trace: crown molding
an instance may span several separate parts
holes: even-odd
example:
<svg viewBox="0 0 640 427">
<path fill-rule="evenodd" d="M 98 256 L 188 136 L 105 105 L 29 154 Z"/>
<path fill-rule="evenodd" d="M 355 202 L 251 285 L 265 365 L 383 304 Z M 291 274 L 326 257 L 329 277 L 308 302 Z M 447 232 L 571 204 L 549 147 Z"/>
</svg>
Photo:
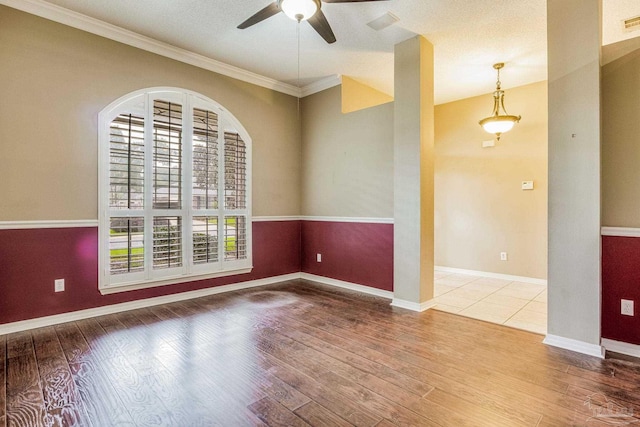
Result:
<svg viewBox="0 0 640 427">
<path fill-rule="evenodd" d="M 300 89 L 300 97 L 305 97 L 325 90 L 339 85 L 342 83 L 341 76 L 342 75 L 336 74 L 321 79 L 314 82 L 301 88 Z"/>
<path fill-rule="evenodd" d="M 0 0 L 0 4 L 56 22 L 125 44 L 175 60 L 262 87 L 300 98 L 307 88 L 314 87 L 325 79 L 313 83 L 302 89 L 213 59 L 151 38 L 102 21 L 41 0 Z"/>
</svg>

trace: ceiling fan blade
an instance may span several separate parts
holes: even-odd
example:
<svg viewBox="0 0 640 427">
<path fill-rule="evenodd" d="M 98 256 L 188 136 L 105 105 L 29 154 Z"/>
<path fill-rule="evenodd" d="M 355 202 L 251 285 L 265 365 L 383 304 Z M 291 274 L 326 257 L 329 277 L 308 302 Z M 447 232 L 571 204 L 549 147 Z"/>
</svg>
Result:
<svg viewBox="0 0 640 427">
<path fill-rule="evenodd" d="M 313 28 L 323 37 L 326 42 L 330 44 L 336 42 L 336 39 L 331 27 L 324 14 L 321 10 L 318 10 L 308 21 Z"/>
<path fill-rule="evenodd" d="M 273 2 L 252 16 L 242 23 L 236 28 L 240 29 L 244 29 L 256 24 L 280 12 L 281 10 L 277 2 Z"/>
<path fill-rule="evenodd" d="M 343 3 L 362 2 L 383 1 L 389 1 L 387 0 L 322 0 L 323 2 L 328 3 Z"/>
</svg>

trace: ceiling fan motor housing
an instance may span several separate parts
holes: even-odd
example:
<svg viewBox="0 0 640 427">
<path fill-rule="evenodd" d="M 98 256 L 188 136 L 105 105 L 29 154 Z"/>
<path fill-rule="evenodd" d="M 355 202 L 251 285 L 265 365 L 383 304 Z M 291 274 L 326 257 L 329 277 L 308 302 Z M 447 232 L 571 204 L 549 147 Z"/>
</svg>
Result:
<svg viewBox="0 0 640 427">
<path fill-rule="evenodd" d="M 321 8 L 321 0 L 278 0 L 278 6 L 288 17 L 299 22 L 307 20 L 316 14 Z"/>
<path fill-rule="evenodd" d="M 321 9 L 322 1 L 329 3 L 351 3 L 381 1 L 389 1 L 387 0 L 275 0 L 236 27 L 239 29 L 245 29 L 252 26 L 281 12 L 285 13 L 289 17 L 299 23 L 306 20 L 321 37 L 329 44 L 336 42 L 336 38 L 328 21 Z"/>
</svg>

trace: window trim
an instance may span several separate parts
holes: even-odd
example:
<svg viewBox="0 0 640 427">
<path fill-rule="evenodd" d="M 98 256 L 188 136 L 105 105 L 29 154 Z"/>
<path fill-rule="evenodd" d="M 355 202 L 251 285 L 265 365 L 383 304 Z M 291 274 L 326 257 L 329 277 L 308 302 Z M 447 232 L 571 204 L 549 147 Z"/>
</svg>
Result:
<svg viewBox="0 0 640 427">
<path fill-rule="evenodd" d="M 101 294 L 107 294 L 169 285 L 220 277 L 250 273 L 253 267 L 252 244 L 252 141 L 247 131 L 232 113 L 215 101 L 194 91 L 173 87 L 152 87 L 131 92 L 117 99 L 104 108 L 98 115 L 98 206 L 99 213 L 98 230 L 98 287 Z M 119 114 L 128 113 L 142 114 L 145 118 L 145 129 L 152 129 L 153 111 L 152 99 L 159 97 L 181 103 L 184 111 L 191 111 L 183 119 L 184 130 L 182 192 L 183 204 L 182 209 L 176 210 L 172 213 L 182 217 L 184 236 L 192 232 L 191 219 L 200 212 L 193 209 L 192 186 L 192 148 L 193 126 L 187 118 L 191 116 L 194 108 L 203 108 L 212 109 L 218 116 L 222 138 L 226 127 L 231 128 L 241 137 L 246 147 L 246 210 L 246 216 L 246 244 L 247 257 L 243 260 L 231 261 L 224 261 L 225 252 L 219 253 L 219 261 L 211 265 L 211 269 L 203 270 L 202 265 L 193 264 L 193 249 L 183 250 L 184 265 L 178 274 L 155 277 L 151 269 L 149 276 L 139 279 L 114 283 L 109 272 L 110 261 L 109 238 L 110 209 L 109 204 L 110 178 L 109 174 L 110 142 L 109 136 L 111 123 Z M 222 217 L 233 214 L 224 207 L 224 190 L 219 196 L 218 212 Z M 141 215 L 147 216 L 151 209 L 147 203 Z M 183 246 L 187 246 L 192 237 L 183 238 Z M 145 142 L 149 141 L 149 135 L 145 131 Z M 147 171 L 150 163 L 145 162 L 145 171 Z M 225 185 L 222 180 L 219 189 Z M 149 198 L 145 194 L 145 202 Z"/>
</svg>

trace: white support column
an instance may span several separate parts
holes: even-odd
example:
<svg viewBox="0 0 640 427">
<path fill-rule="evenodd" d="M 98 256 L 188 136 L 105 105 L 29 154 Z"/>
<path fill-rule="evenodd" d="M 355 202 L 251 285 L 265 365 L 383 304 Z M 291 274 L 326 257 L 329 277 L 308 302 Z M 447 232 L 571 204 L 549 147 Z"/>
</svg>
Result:
<svg viewBox="0 0 640 427">
<path fill-rule="evenodd" d="M 433 45 L 423 37 L 417 36 L 395 46 L 394 157 L 394 296 L 392 305 L 417 311 L 423 311 L 433 306 L 434 236 L 434 109 L 433 86 Z"/>
<path fill-rule="evenodd" d="M 548 0 L 547 7 L 549 91 L 549 145 L 548 290 L 548 334 L 544 342 L 551 345 L 601 357 L 600 335 L 601 275 L 600 242 L 600 96 L 601 0 Z"/>
</svg>

